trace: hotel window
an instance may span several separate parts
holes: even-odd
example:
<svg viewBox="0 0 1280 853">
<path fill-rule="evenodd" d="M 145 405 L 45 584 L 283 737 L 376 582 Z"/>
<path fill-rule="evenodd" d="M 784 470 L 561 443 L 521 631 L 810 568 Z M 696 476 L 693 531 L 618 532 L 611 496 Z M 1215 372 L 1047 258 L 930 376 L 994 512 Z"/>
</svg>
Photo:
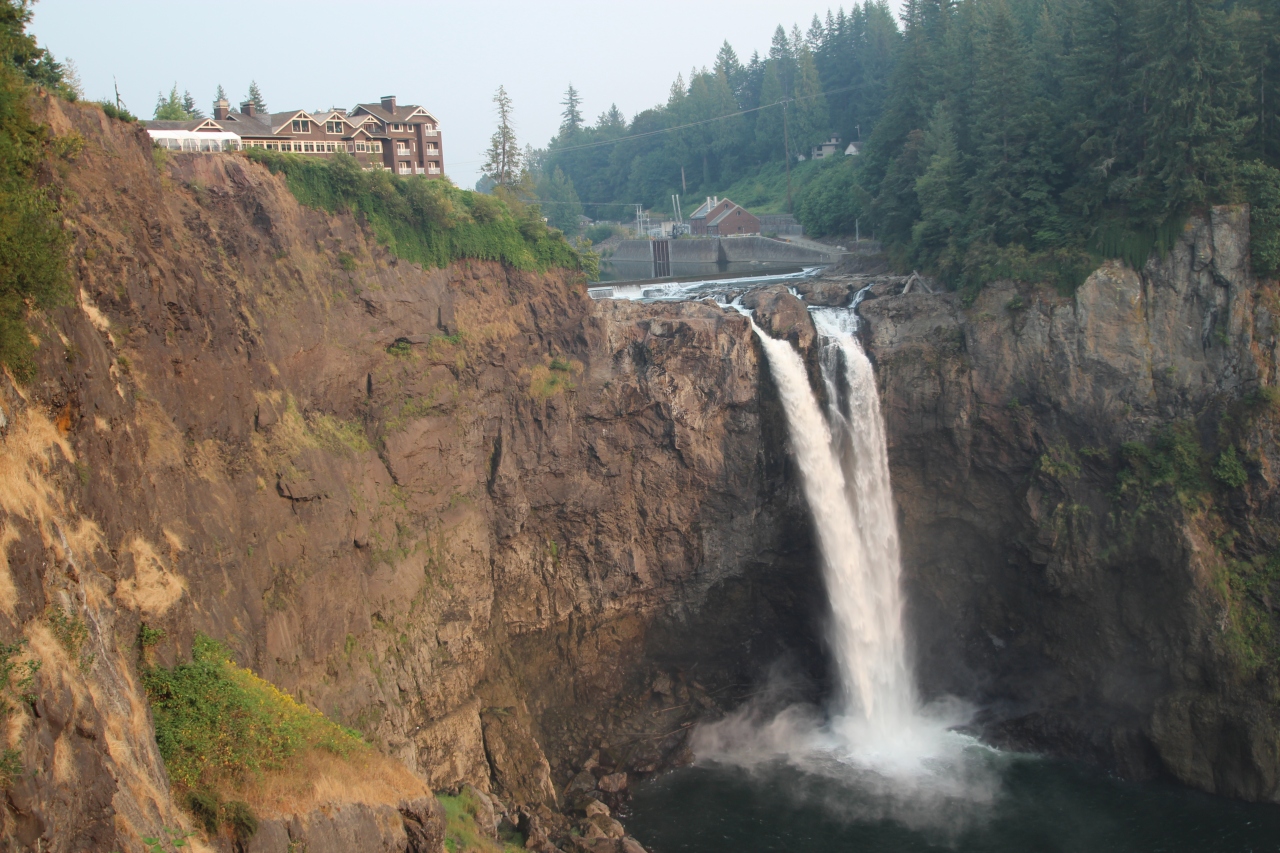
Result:
<svg viewBox="0 0 1280 853">
<path fill-rule="evenodd" d="M 311 142 L 305 142 L 303 145 L 303 150 L 307 153 L 315 153 L 315 143 Z"/>
<path fill-rule="evenodd" d="M 399 166 L 399 170 L 400 174 L 410 174 L 410 164 L 407 162 L 401 162 Z"/>
<path fill-rule="evenodd" d="M 366 153 L 368 147 L 365 142 L 355 142 L 355 149 L 357 153 Z"/>
<path fill-rule="evenodd" d="M 340 134 L 343 132 L 342 121 L 326 121 L 326 132 L 332 134 Z"/>
<path fill-rule="evenodd" d="M 296 119 L 292 121 L 292 130 L 296 133 L 307 133 L 311 132 L 310 121 L 304 120 L 298 120 Z"/>
<path fill-rule="evenodd" d="M 396 148 L 396 153 L 399 155 L 407 155 L 411 152 L 408 146 L 402 142 L 398 142 Z"/>
<path fill-rule="evenodd" d="M 371 145 L 371 150 L 375 153 L 382 153 L 382 147 L 380 142 L 373 142 Z"/>
</svg>

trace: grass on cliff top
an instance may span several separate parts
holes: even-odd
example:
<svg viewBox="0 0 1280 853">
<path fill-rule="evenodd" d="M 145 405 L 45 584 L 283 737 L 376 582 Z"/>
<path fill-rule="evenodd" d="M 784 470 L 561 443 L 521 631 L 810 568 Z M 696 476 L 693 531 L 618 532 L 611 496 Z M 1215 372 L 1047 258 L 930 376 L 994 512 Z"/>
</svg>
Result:
<svg viewBox="0 0 1280 853">
<path fill-rule="evenodd" d="M 437 795 L 446 813 L 446 830 L 445 847 L 448 853 L 513 853 L 524 849 L 525 840 L 518 833 L 504 834 L 496 841 L 486 836 L 481 830 L 476 819 L 479 803 L 465 790 L 456 796 Z"/>
<path fill-rule="evenodd" d="M 349 155 L 339 154 L 329 160 L 252 148 L 246 156 L 285 176 L 288 187 L 301 204 L 333 212 L 350 212 L 366 220 L 379 241 L 398 257 L 428 267 L 443 267 L 456 260 L 467 258 L 500 261 L 518 270 L 543 271 L 553 267 L 591 272 L 589 259 L 574 249 L 560 231 L 548 228 L 537 206 L 459 189 L 447 180 L 415 176 L 402 178 L 382 170 L 366 171 Z"/>
<path fill-rule="evenodd" d="M 307 811 L 326 801 L 338 801 L 391 804 L 429 794 L 427 787 L 401 764 L 383 756 L 364 743 L 356 733 L 337 724 L 232 661 L 226 648 L 208 637 L 196 635 L 191 661 L 170 668 L 146 667 L 142 678 L 152 707 L 157 742 L 176 793 L 212 835 L 224 828 L 239 836 L 247 835 L 255 814 L 289 814 Z"/>
</svg>

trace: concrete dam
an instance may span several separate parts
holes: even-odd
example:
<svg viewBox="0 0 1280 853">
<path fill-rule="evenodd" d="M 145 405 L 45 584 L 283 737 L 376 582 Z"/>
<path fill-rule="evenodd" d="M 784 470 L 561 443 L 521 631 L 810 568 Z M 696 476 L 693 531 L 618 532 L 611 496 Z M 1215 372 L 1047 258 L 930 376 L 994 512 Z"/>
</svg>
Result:
<svg viewBox="0 0 1280 853">
<path fill-rule="evenodd" d="M 629 280 L 703 275 L 730 271 L 731 267 L 746 270 L 753 265 L 821 265 L 834 263 L 838 255 L 834 252 L 826 252 L 776 239 L 757 236 L 745 236 L 623 241 L 613 255 L 605 260 L 618 280 Z"/>
</svg>

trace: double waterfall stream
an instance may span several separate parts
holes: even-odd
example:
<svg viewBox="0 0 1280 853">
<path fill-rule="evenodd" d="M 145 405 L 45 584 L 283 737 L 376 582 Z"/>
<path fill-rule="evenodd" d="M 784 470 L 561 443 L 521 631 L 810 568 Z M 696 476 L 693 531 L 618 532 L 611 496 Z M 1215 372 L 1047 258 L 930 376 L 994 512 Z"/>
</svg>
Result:
<svg viewBox="0 0 1280 853">
<path fill-rule="evenodd" d="M 824 709 L 805 704 L 778 705 L 779 691 L 693 733 L 696 764 L 638 787 L 628 827 L 654 853 L 690 853 L 823 850 L 874 851 L 1215 851 L 1280 850 L 1280 809 L 1227 801 L 1167 786 L 1126 783 L 1075 765 L 992 749 L 955 729 L 970 720 L 974 710 L 953 699 L 923 704 L 917 695 L 905 629 L 899 541 L 884 426 L 873 367 L 857 338 L 859 297 L 849 309 L 810 308 L 819 335 L 821 380 L 827 405 L 821 405 L 803 358 L 788 341 L 774 339 L 753 323 L 787 418 L 790 442 L 812 518 L 829 600 L 828 640 L 837 676 L 833 695 Z"/>
</svg>

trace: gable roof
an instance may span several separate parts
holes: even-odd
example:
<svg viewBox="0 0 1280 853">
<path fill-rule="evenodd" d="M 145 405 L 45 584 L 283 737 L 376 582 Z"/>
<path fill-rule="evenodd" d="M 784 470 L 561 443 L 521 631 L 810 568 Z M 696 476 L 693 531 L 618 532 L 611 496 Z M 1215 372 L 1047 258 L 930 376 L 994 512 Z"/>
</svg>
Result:
<svg viewBox="0 0 1280 853">
<path fill-rule="evenodd" d="M 257 138 L 268 138 L 276 135 L 268 124 L 264 122 L 257 116 L 252 116 L 239 112 L 229 112 L 226 119 L 214 122 L 224 130 L 234 132 L 242 137 Z"/>
<path fill-rule="evenodd" d="M 740 210 L 747 215 L 751 215 L 750 213 L 740 206 L 736 204 L 730 203 L 730 206 L 724 211 L 718 215 L 715 219 L 707 224 L 711 226 L 717 225 L 733 213 Z"/>
<path fill-rule="evenodd" d="M 417 105 L 399 105 L 393 110 L 386 110 L 380 102 L 375 104 L 357 104 L 353 112 L 360 110 L 385 122 L 401 123 L 419 115 L 429 118 L 433 121 L 439 122 L 435 117 L 422 107 Z"/>
<path fill-rule="evenodd" d="M 194 120 L 181 121 L 175 120 L 151 120 L 143 122 L 144 127 L 149 130 L 181 130 L 194 131 L 211 122 L 205 119 L 196 119 Z M 218 129 L 216 127 L 204 129 Z"/>
<path fill-rule="evenodd" d="M 300 118 L 314 122 L 316 121 L 306 110 L 296 110 L 269 114 L 270 125 L 274 132 L 278 132 L 286 127 L 291 121 Z"/>
<path fill-rule="evenodd" d="M 737 205 L 727 198 L 719 199 L 714 198 L 710 200 L 712 203 L 704 202 L 690 217 L 690 219 L 700 219 L 709 217 L 713 215 L 720 216 L 716 212 L 723 206 L 727 210 L 737 206 Z"/>
</svg>

